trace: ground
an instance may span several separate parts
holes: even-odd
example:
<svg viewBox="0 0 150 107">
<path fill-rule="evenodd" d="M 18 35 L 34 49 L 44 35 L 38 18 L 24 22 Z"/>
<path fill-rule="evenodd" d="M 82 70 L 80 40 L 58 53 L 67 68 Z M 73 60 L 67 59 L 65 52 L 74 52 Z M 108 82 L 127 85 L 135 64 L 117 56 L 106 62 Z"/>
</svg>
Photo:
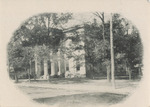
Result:
<svg viewBox="0 0 150 107">
<path fill-rule="evenodd" d="M 107 106 L 114 104 L 119 103 L 125 100 L 132 92 L 138 85 L 139 81 L 135 80 L 134 81 L 124 80 L 116 80 L 116 86 L 114 89 L 111 84 L 112 83 L 107 82 L 107 80 L 100 80 L 80 79 L 58 79 L 54 78 L 56 79 L 51 79 L 49 83 L 47 80 L 32 80 L 30 84 L 27 80 L 20 80 L 20 82 L 16 84 L 22 91 L 30 96 L 33 100 L 37 102 L 46 104 L 50 105 L 54 105 L 57 104 L 61 107 L 73 107 L 85 105 L 99 105 L 99 104 Z"/>
</svg>

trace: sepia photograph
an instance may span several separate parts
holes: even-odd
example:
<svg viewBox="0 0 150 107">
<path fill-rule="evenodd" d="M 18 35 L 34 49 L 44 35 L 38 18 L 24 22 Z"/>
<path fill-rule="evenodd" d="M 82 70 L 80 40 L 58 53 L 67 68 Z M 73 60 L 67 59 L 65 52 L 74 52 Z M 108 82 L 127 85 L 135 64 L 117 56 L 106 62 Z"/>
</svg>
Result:
<svg viewBox="0 0 150 107">
<path fill-rule="evenodd" d="M 148 60 L 144 52 L 149 49 L 145 47 L 141 29 L 132 19 L 128 18 L 128 14 L 124 14 L 118 11 L 107 11 L 107 9 L 102 11 L 98 10 L 80 11 L 43 11 L 37 12 L 33 9 L 34 13 L 28 14 L 24 16 L 22 12 L 18 10 L 18 16 L 23 18 L 17 22 L 17 18 L 13 12 L 8 17 L 5 13 L 4 8 L 2 12 L 9 19 L 13 19 L 9 26 L 7 21 L 5 26 L 2 23 L 1 29 L 10 37 L 1 36 L 1 46 L 3 47 L 5 40 L 5 48 L 5 63 L 2 62 L 1 72 L 5 72 L 4 80 L 1 78 L 3 86 L 1 89 L 7 94 L 1 94 L 0 99 L 0 106 L 5 107 L 27 107 L 21 102 L 33 102 L 27 106 L 35 107 L 49 107 L 53 106 L 60 107 L 117 107 L 118 104 L 123 104 L 134 95 L 139 88 L 148 75 L 147 71 L 145 71 L 147 64 L 145 64 L 144 60 Z M 130 102 L 134 103 L 127 107 L 140 107 L 136 102 L 138 103 L 139 99 L 143 99 L 140 103 L 146 107 L 148 107 L 149 90 L 148 81 L 147 79 L 147 83 L 144 82 L 146 88 L 145 92 L 146 94 L 139 92 L 139 96 Z M 8 34 L 9 27 L 13 27 L 12 31 Z M 137 21 L 141 23 L 136 15 L 133 14 L 134 18 L 137 17 Z M 14 103 L 6 104 L 10 100 Z M 145 25 L 144 30 L 148 29 L 147 25 Z M 7 20 L 3 16 L 1 20 Z M 21 96 L 26 96 L 23 100 Z M 149 31 L 145 32 L 147 36 Z M 8 30 L 4 29 L 8 27 Z M 1 48 L 2 52 L 4 48 Z M 140 96 L 141 93 L 144 96 Z"/>
</svg>

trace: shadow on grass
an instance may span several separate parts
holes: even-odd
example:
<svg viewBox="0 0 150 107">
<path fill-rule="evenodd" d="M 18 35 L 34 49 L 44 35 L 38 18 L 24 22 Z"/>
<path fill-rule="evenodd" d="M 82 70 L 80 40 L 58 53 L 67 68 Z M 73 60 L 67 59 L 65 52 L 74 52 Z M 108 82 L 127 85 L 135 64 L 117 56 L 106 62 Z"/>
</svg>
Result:
<svg viewBox="0 0 150 107">
<path fill-rule="evenodd" d="M 35 82 L 38 83 L 44 83 L 48 82 L 52 84 L 72 84 L 79 83 L 83 83 L 90 82 L 88 80 L 90 79 L 84 78 L 52 78 L 49 80 L 31 80 L 31 83 Z M 25 82 L 30 82 L 28 80 Z"/>
<path fill-rule="evenodd" d="M 54 97 L 42 98 L 34 99 L 34 101 L 38 101 L 37 102 L 50 105 L 59 104 L 62 106 L 65 105 L 69 105 L 69 106 L 73 105 L 76 106 L 74 105 L 88 104 L 92 104 L 96 105 L 97 104 L 110 105 L 118 103 L 124 100 L 128 95 L 124 94 L 107 93 L 106 93 L 86 93 L 82 94 L 69 95 L 65 95 Z"/>
</svg>

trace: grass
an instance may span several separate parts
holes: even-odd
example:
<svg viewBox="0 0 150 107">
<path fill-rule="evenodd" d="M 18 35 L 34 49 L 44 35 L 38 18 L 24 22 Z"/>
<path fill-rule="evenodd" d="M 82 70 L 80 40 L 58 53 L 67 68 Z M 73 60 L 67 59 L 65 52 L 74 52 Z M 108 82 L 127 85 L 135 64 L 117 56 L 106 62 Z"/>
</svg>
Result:
<svg viewBox="0 0 150 107">
<path fill-rule="evenodd" d="M 65 95 L 54 97 L 42 98 L 34 99 L 34 101 L 38 101 L 37 102 L 46 104 L 51 105 L 58 104 L 62 106 L 60 107 L 66 106 L 70 106 L 72 107 L 73 104 L 73 106 L 82 105 L 94 105 L 92 104 L 97 105 L 101 104 L 106 105 L 110 105 L 115 104 L 119 102 L 124 100 L 127 96 L 128 95 L 123 94 L 107 93 L 99 93 L 95 92 L 97 93 L 87 93 L 81 94 L 69 95 Z"/>
<path fill-rule="evenodd" d="M 84 78 L 51 78 L 49 82 L 52 84 L 75 84 L 82 83 L 86 83 L 90 81 L 90 79 Z M 30 79 L 31 83 L 46 83 L 49 81 L 47 80 L 40 80 L 36 79 L 38 80 L 31 79 L 31 81 Z M 26 82 L 29 82 L 27 79 Z M 21 83 L 21 79 L 19 82 Z"/>
<path fill-rule="evenodd" d="M 104 105 L 108 106 L 114 104 L 122 102 L 131 92 L 131 90 L 133 90 L 138 86 L 139 80 L 131 80 L 133 81 L 125 80 L 116 80 L 116 88 L 114 91 L 112 88 L 111 83 L 107 82 L 107 80 L 93 80 L 85 78 L 51 78 L 49 83 L 47 80 L 31 80 L 31 84 L 27 81 L 23 84 L 18 85 L 21 90 L 27 94 L 32 97 L 33 100 L 37 102 L 46 104 L 50 105 L 59 104 L 60 106 L 61 107 L 73 107 L 85 105 Z"/>
</svg>

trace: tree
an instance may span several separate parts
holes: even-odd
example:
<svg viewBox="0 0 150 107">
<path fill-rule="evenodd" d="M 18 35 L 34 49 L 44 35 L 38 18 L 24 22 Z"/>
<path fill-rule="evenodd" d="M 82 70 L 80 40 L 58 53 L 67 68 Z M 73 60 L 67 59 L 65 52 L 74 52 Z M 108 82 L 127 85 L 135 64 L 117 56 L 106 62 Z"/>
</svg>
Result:
<svg viewBox="0 0 150 107">
<path fill-rule="evenodd" d="M 23 47 L 20 41 L 19 40 L 15 41 L 14 42 L 12 38 L 11 40 L 13 41 L 10 41 L 9 45 L 8 43 L 8 57 L 10 66 L 14 68 L 16 83 L 18 80 L 17 73 L 21 71 L 25 71 L 26 72 L 29 68 L 29 67 L 31 68 L 31 62 L 33 59 L 33 52 L 32 48 L 28 47 Z M 30 76 L 31 69 L 29 71 L 29 78 Z M 30 77 L 29 80 L 30 82 Z"/>
<path fill-rule="evenodd" d="M 109 43 L 108 42 L 105 38 L 105 33 L 106 35 L 105 30 L 105 25 L 104 12 L 100 13 L 101 12 L 95 12 L 94 15 L 96 15 L 102 22 L 102 30 L 103 34 L 102 32 L 103 38 L 103 42 L 104 46 L 101 47 L 107 47 L 107 48 L 103 48 L 104 50 L 103 49 L 104 53 L 103 51 L 104 55 L 103 60 L 103 65 L 106 66 L 107 74 L 107 79 L 109 83 L 111 78 L 110 77 L 110 62 L 108 57 L 105 56 L 108 56 L 104 54 L 108 54 L 105 52 L 107 51 Z M 102 46 L 96 45 L 100 47 Z M 97 49 L 99 48 L 97 47 L 96 47 Z M 100 51 L 101 53 L 101 48 Z"/>
<path fill-rule="evenodd" d="M 61 14 L 53 13 L 46 13 L 38 16 L 31 17 L 16 30 L 13 36 L 10 44 L 9 47 L 10 48 L 12 44 L 17 43 L 18 43 L 17 47 L 12 47 L 9 51 L 9 58 L 10 58 L 9 62 L 14 61 L 13 60 L 14 58 L 12 54 L 17 50 L 21 51 L 22 56 L 20 57 L 22 61 L 20 61 L 24 64 L 29 64 L 30 66 L 29 75 L 31 71 L 31 66 L 33 59 L 35 62 L 35 72 L 37 72 L 37 60 L 42 59 L 47 60 L 50 54 L 50 52 L 54 52 L 55 53 L 57 52 L 61 42 L 62 39 L 63 41 L 64 35 L 64 34 L 62 30 L 63 29 L 62 26 L 63 24 L 67 23 L 68 20 L 71 19 L 71 13 L 59 13 Z M 19 58 L 19 56 L 15 53 L 16 56 L 14 57 Z M 14 65 L 13 65 L 16 62 L 12 63 L 12 66 L 18 67 Z M 17 62 L 20 59 L 16 59 Z M 47 63 L 47 61 L 43 61 L 46 63 Z M 23 66 L 19 66 L 22 67 L 23 69 Z M 36 58 L 39 57 L 41 58 Z M 28 68 L 27 65 L 26 67 Z"/>
<path fill-rule="evenodd" d="M 24 71 L 28 71 L 29 83 L 31 78 L 32 77 L 30 77 L 32 69 L 31 67 L 32 65 L 33 60 L 34 62 L 34 49 L 33 51 L 32 47 L 23 47 L 23 54 L 22 52 L 24 59 L 23 64 L 24 62 L 24 67 L 22 67 L 26 70 Z M 34 79 L 36 79 L 35 75 L 35 71 L 34 74 Z"/>
<path fill-rule="evenodd" d="M 15 76 L 15 82 L 18 82 L 18 78 L 17 73 L 18 72 L 21 70 L 22 62 L 23 59 L 21 54 L 20 54 L 22 50 L 21 49 L 20 43 L 18 39 L 18 41 L 15 40 L 15 38 L 11 38 L 11 40 L 8 44 L 7 50 L 8 48 L 8 55 L 9 67 L 13 67 Z"/>
<path fill-rule="evenodd" d="M 48 62 L 51 53 L 56 54 L 58 50 L 62 53 L 67 54 L 68 57 L 72 57 L 76 60 L 80 60 L 84 55 L 83 54 L 79 55 L 75 54 L 75 51 L 80 51 L 84 50 L 85 52 L 86 65 L 87 77 L 94 78 L 95 74 L 100 74 L 99 76 L 103 76 L 101 74 L 104 70 L 104 77 L 106 73 L 108 81 L 110 81 L 110 66 L 111 62 L 110 61 L 111 57 L 110 44 L 113 42 L 114 56 L 115 73 L 118 72 L 121 67 L 124 69 L 127 68 L 127 71 L 131 71 L 128 78 L 132 78 L 132 73 L 135 73 L 135 64 L 142 64 L 142 47 L 141 42 L 137 28 L 132 25 L 129 21 L 122 17 L 118 14 L 112 14 L 112 21 L 104 19 L 104 13 L 95 12 L 95 16 L 99 18 L 102 23 L 98 24 L 96 20 L 94 20 L 94 23 L 84 23 L 84 27 L 76 26 L 67 31 L 67 30 L 63 28 L 63 25 L 68 22 L 71 18 L 72 14 L 70 13 L 46 13 L 31 17 L 16 30 L 10 42 L 9 49 L 10 47 L 9 54 L 9 65 L 18 68 L 15 64 L 12 59 L 16 58 L 14 61 L 22 62 L 22 64 L 26 64 L 26 68 L 30 68 L 32 63 L 35 62 L 35 73 L 38 70 L 37 65 L 37 61 L 44 60 L 45 68 Z M 68 40 L 71 40 L 71 47 L 67 48 L 64 43 Z M 66 36 L 66 33 L 72 33 L 72 36 Z M 100 66 L 105 66 L 105 70 L 100 68 Z M 22 68 L 25 69 L 22 65 L 18 65 Z M 20 57 L 18 53 L 22 54 Z M 80 30 L 84 30 L 81 33 Z M 113 36 L 113 39 L 109 35 Z M 105 16 L 107 16 L 106 14 L 105 12 Z"/>
<path fill-rule="evenodd" d="M 104 12 L 101 13 L 97 12 L 93 14 L 100 18 L 101 22 L 102 21 L 103 32 L 102 36 L 103 34 L 103 39 L 105 44 L 105 23 L 104 16 Z"/>
<path fill-rule="evenodd" d="M 130 74 L 133 74 L 135 70 L 134 71 L 135 67 L 134 66 L 139 63 L 142 64 L 142 45 L 139 33 L 136 27 L 128 20 L 124 18 L 123 18 L 118 14 L 114 14 L 113 17 L 113 27 L 114 43 L 114 49 L 115 59 L 115 63 L 118 67 L 119 64 L 116 64 L 121 61 L 121 62 L 124 67 L 122 68 L 125 68 L 129 75 L 129 79 L 131 79 L 132 75 Z M 119 58 L 117 56 L 119 55 L 123 55 L 123 57 Z M 139 59 L 138 61 L 136 60 Z M 140 51 L 137 51 L 138 50 Z"/>
<path fill-rule="evenodd" d="M 88 24 L 85 24 L 84 30 L 85 36 L 85 48 L 86 56 L 87 72 L 87 76 L 89 77 L 90 75 L 94 75 L 93 73 L 99 72 L 100 74 L 101 70 L 100 72 L 96 66 L 100 65 L 101 64 L 105 61 L 108 57 L 109 56 L 107 51 L 109 51 L 110 45 L 109 47 L 109 43 L 106 39 L 104 44 L 103 35 L 103 28 L 100 26 L 96 26 L 99 24 L 95 23 L 90 24 L 92 25 Z M 103 63 L 103 65 L 106 66 L 108 65 L 106 63 Z M 106 65 L 104 65 L 105 64 L 106 64 Z"/>
<path fill-rule="evenodd" d="M 27 30 L 24 30 L 24 34 L 27 33 L 26 31 L 29 30 L 31 32 L 24 38 L 27 38 L 23 41 L 24 46 L 43 46 L 43 45 L 47 46 L 54 51 L 56 51 L 58 48 L 61 42 L 60 41 L 64 38 L 64 34 L 62 30 L 63 30 L 62 24 L 68 23 L 67 22 L 70 18 L 71 20 L 71 13 L 59 13 L 61 14 L 53 13 L 45 13 L 38 16 L 31 17 L 30 19 L 26 21 L 26 23 L 21 26 L 24 26 L 24 29 L 28 29 Z"/>
</svg>

